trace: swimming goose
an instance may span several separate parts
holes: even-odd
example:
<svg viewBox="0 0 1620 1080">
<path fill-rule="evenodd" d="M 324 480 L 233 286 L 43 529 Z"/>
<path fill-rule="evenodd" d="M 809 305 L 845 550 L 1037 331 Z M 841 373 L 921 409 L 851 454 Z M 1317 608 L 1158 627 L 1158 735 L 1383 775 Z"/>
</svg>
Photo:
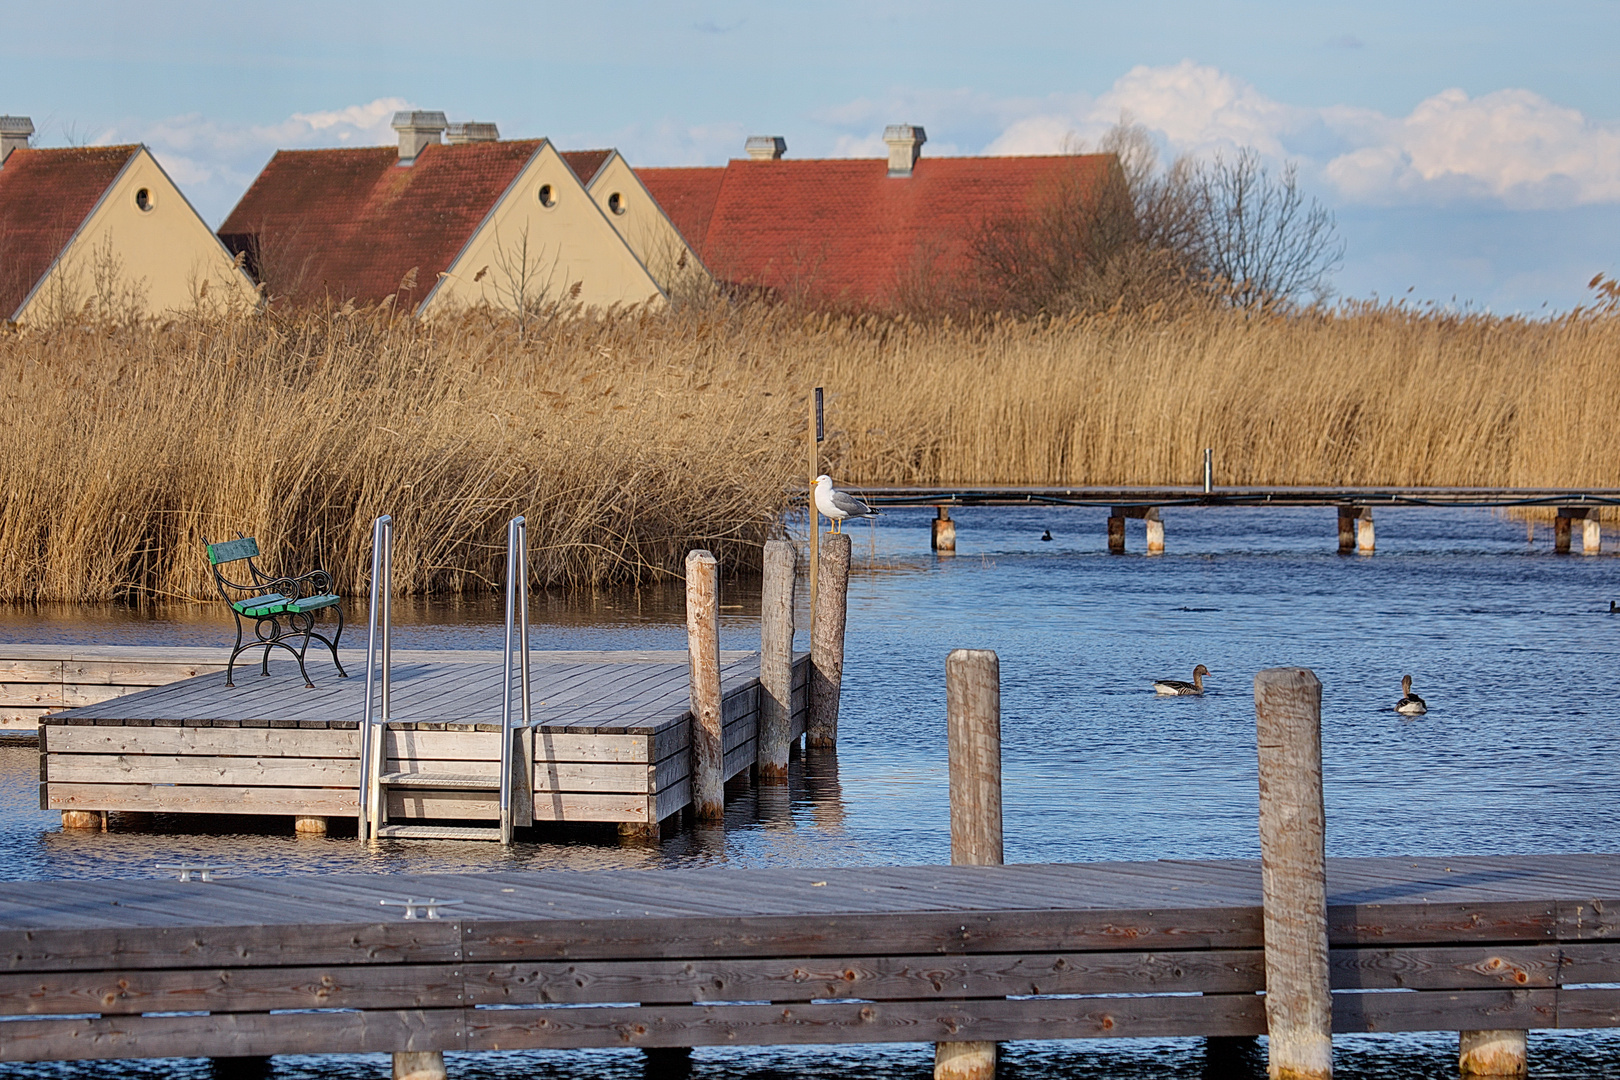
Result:
<svg viewBox="0 0 1620 1080">
<path fill-rule="evenodd" d="M 841 522 L 847 518 L 868 518 L 878 516 L 879 512 L 858 499 L 844 492 L 834 490 L 830 476 L 824 474 L 817 477 L 814 494 L 815 507 L 824 516 L 831 520 L 834 532 L 840 532 Z"/>
<path fill-rule="evenodd" d="M 1206 666 L 1200 663 L 1193 670 L 1193 682 L 1167 679 L 1155 681 L 1153 687 L 1155 693 L 1164 696 L 1201 696 L 1204 692 L 1201 679 L 1210 673 Z"/>
<path fill-rule="evenodd" d="M 1411 675 L 1404 675 L 1402 681 L 1403 696 L 1394 707 L 1396 712 L 1406 715 L 1422 715 L 1426 713 L 1426 704 L 1422 698 L 1411 692 L 1412 680 Z"/>
</svg>

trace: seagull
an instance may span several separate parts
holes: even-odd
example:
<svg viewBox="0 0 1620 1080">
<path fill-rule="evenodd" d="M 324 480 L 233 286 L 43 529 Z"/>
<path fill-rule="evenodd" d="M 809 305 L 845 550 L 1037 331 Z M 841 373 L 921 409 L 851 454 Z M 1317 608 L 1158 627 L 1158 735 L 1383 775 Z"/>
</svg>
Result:
<svg viewBox="0 0 1620 1080">
<path fill-rule="evenodd" d="M 833 489 L 831 477 L 824 474 L 816 478 L 814 493 L 815 508 L 832 522 L 834 533 L 840 532 L 841 522 L 847 518 L 868 518 L 878 516 L 879 512 L 853 496 Z"/>
<path fill-rule="evenodd" d="M 1402 681 L 1403 696 L 1394 707 L 1395 711 L 1404 715 L 1422 715 L 1426 713 L 1426 704 L 1423 699 L 1411 692 L 1412 679 L 1411 675 L 1404 675 Z"/>
<path fill-rule="evenodd" d="M 1202 678 L 1210 673 L 1206 666 L 1200 663 L 1193 670 L 1193 679 L 1192 683 L 1169 679 L 1158 680 L 1153 683 L 1154 693 L 1164 696 L 1203 696 Z"/>
</svg>

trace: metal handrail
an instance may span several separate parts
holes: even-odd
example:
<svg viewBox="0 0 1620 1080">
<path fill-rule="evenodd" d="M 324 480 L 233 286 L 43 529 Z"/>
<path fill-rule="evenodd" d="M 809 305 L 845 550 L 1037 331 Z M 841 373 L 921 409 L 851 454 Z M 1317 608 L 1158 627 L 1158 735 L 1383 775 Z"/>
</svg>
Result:
<svg viewBox="0 0 1620 1080">
<path fill-rule="evenodd" d="M 360 770 L 358 832 L 361 839 L 376 839 L 380 809 L 375 803 L 377 780 L 372 768 L 373 738 L 386 739 L 386 726 L 391 717 L 391 602 L 393 523 L 390 515 L 383 515 L 374 520 L 366 668 L 365 711 L 360 727 Z M 374 735 L 374 712 L 380 696 L 382 734 Z M 379 651 L 382 663 L 379 680 L 377 666 Z"/>
<path fill-rule="evenodd" d="M 512 763 L 513 743 L 512 712 L 514 615 L 517 619 L 519 650 L 520 723 L 526 728 L 531 724 L 531 690 L 528 587 L 529 569 L 525 517 L 517 516 L 508 522 L 503 660 L 502 733 L 500 775 L 500 829 L 502 844 L 511 844 L 513 827 L 512 796 Z"/>
</svg>

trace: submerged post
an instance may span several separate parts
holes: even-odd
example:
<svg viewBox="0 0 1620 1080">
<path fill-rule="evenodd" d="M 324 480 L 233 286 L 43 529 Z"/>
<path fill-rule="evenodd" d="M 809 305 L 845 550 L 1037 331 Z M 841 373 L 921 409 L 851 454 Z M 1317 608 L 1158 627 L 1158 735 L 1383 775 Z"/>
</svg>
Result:
<svg viewBox="0 0 1620 1080">
<path fill-rule="evenodd" d="M 718 562 L 708 550 L 691 550 L 686 559 L 686 604 L 689 662 L 689 697 L 692 720 L 690 744 L 693 806 L 700 821 L 721 822 L 724 817 L 724 790 L 718 622 Z"/>
<path fill-rule="evenodd" d="M 1589 513 L 1583 524 L 1583 543 L 1582 548 L 1583 554 L 1592 555 L 1601 553 L 1602 531 L 1601 522 L 1595 511 Z"/>
<path fill-rule="evenodd" d="M 764 550 L 761 607 L 760 686 L 760 714 L 758 772 L 763 782 L 782 783 L 787 780 L 792 724 L 792 653 L 794 633 L 794 596 L 797 565 L 795 546 L 788 539 L 767 540 Z"/>
<path fill-rule="evenodd" d="M 1337 509 L 1337 523 L 1338 551 L 1342 554 L 1354 550 L 1356 539 L 1356 528 L 1355 524 L 1360 507 L 1340 505 Z"/>
<path fill-rule="evenodd" d="M 1146 531 L 1146 549 L 1149 554 L 1162 554 L 1164 550 L 1164 526 L 1157 507 L 1148 507 L 1143 514 Z"/>
<path fill-rule="evenodd" d="M 807 742 L 811 747 L 831 747 L 836 745 L 847 608 L 847 588 L 851 555 L 851 542 L 848 534 L 837 533 L 826 536 L 820 564 L 820 580 L 812 620 L 810 685 Z"/>
<path fill-rule="evenodd" d="M 1555 553 L 1568 554 L 1571 548 L 1571 535 L 1574 513 L 1570 507 L 1560 507 L 1555 518 L 1554 545 Z"/>
<path fill-rule="evenodd" d="M 1125 516 L 1116 506 L 1107 521 L 1107 541 L 1108 549 L 1111 554 L 1125 554 L 1126 546 Z"/>
<path fill-rule="evenodd" d="M 1254 683 L 1259 769 L 1259 827 L 1261 843 L 1267 1026 L 1269 1038 L 1269 1076 L 1274 1080 L 1331 1080 L 1331 1016 L 1326 908 L 1324 823 L 1320 719 L 1321 683 L 1310 670 L 1299 668 L 1274 668 L 1259 672 Z"/>
<path fill-rule="evenodd" d="M 949 654 L 946 664 L 946 680 L 952 865 L 1003 865 L 999 661 L 995 651 L 957 649 Z M 936 1043 L 935 1080 L 991 1080 L 996 1072 L 997 1043 L 986 1041 Z"/>
<path fill-rule="evenodd" d="M 1463 1080 L 1522 1080 L 1528 1075 L 1527 1058 L 1527 1032 L 1522 1030 L 1482 1030 L 1459 1032 L 1459 1073 Z"/>
<path fill-rule="evenodd" d="M 954 553 L 956 549 L 956 526 L 950 515 L 949 508 L 942 504 L 936 506 L 936 519 L 932 522 L 931 537 L 931 547 L 935 552 Z"/>
</svg>

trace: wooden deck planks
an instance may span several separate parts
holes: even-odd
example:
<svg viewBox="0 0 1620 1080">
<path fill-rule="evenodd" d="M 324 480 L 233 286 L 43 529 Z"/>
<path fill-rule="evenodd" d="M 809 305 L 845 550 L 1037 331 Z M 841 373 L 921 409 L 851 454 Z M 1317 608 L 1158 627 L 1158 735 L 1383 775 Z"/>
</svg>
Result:
<svg viewBox="0 0 1620 1080">
<path fill-rule="evenodd" d="M 1211 862 L 929 867 L 796 868 L 243 878 L 201 884 L 164 880 L 0 883 L 0 1016 L 8 1016 L 1 1059 L 478 1049 L 1262 1034 L 1264 966 L 1253 862 Z M 1565 879 L 1605 887 L 1620 874 L 1620 857 L 1567 857 L 1539 876 L 1533 859 L 1471 859 L 1460 884 L 1434 875 L 1458 860 L 1336 860 L 1330 872 L 1351 891 L 1379 888 L 1399 903 L 1337 905 L 1330 964 L 1336 1032 L 1620 1026 L 1620 967 L 1620 925 L 1571 916 L 1603 906 L 1578 898 Z M 463 900 L 440 919 L 405 921 L 379 901 L 409 897 Z M 150 1015 L 168 1009 L 210 1009 L 208 1017 Z M 1187 905 L 1142 904 L 1144 895 Z"/>
<path fill-rule="evenodd" d="M 267 678 L 245 672 L 236 689 L 226 688 L 217 672 L 62 714 L 50 721 L 42 747 L 42 806 L 47 808 L 335 816 L 350 815 L 359 773 L 356 759 L 364 691 L 362 672 L 346 682 L 323 681 L 312 691 L 283 663 Z M 684 654 L 599 659 L 572 653 L 533 656 L 535 714 L 534 818 L 538 821 L 647 821 L 674 812 L 690 800 L 684 745 L 690 736 Z M 479 772 L 495 768 L 501 752 L 495 733 L 502 701 L 497 653 L 476 664 L 464 656 L 396 663 L 388 762 L 397 771 Z M 727 652 L 723 667 L 723 749 L 728 779 L 754 765 L 758 716 L 757 655 Z M 391 813 L 413 818 L 483 819 L 495 813 L 490 800 L 463 792 L 414 792 L 389 794 Z M 805 682 L 806 657 L 796 657 L 795 681 Z"/>
</svg>

